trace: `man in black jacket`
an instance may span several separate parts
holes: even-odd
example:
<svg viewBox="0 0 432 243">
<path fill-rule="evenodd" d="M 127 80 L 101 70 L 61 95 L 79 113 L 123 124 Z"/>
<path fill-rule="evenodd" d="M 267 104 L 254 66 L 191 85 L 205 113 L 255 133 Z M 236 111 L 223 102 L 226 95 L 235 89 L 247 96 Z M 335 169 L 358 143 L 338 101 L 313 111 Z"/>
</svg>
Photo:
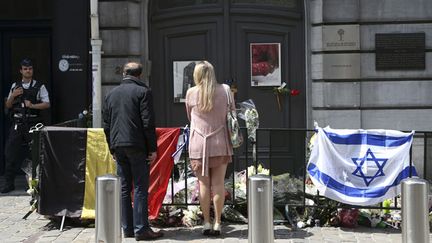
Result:
<svg viewBox="0 0 432 243">
<path fill-rule="evenodd" d="M 117 173 L 121 179 L 121 185 L 122 201 L 121 212 L 122 216 L 121 221 L 124 234 L 125 237 L 135 237 L 136 240 L 149 240 L 158 238 L 163 236 L 163 232 L 155 232 L 150 228 L 148 220 L 148 202 L 147 204 L 149 181 L 149 163 L 155 162 L 157 148 L 152 95 L 151 91 L 147 85 L 139 79 L 142 72 L 142 64 L 131 62 L 125 65 L 123 71 L 123 79 L 120 85 L 109 92 L 106 96 L 103 111 L 104 130 L 109 147 L 112 154 L 117 163 Z M 133 210 L 131 200 L 132 185 L 134 190 Z"/>
</svg>

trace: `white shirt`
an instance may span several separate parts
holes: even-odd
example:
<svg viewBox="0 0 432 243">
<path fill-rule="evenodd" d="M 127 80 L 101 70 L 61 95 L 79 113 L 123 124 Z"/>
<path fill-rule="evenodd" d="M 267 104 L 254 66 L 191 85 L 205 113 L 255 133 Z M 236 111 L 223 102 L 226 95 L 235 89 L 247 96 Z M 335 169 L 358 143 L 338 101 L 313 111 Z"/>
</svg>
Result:
<svg viewBox="0 0 432 243">
<path fill-rule="evenodd" d="M 48 91 L 47 91 L 46 87 L 42 84 L 37 94 L 36 99 L 46 103 L 48 103 L 50 102 L 49 97 Z M 22 85 L 24 89 L 29 89 L 31 83 L 33 88 L 34 86 L 38 81 L 34 80 L 31 81 L 33 82 L 27 82 L 29 83 L 22 82 Z M 14 82 L 11 87 L 8 97 L 8 99 L 10 98 L 15 87 L 16 86 L 16 82 Z"/>
</svg>

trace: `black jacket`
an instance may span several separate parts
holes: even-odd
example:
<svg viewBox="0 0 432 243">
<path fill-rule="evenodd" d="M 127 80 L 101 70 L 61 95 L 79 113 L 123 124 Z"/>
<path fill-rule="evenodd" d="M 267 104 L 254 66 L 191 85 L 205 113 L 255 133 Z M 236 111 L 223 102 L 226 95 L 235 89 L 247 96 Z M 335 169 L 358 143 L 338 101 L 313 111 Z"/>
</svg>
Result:
<svg viewBox="0 0 432 243">
<path fill-rule="evenodd" d="M 143 82 L 137 78 L 132 76 L 126 76 L 120 85 L 112 90 L 106 95 L 103 110 L 103 126 L 106 137 L 111 153 L 118 147 L 134 147 L 142 149 L 147 153 L 156 152 L 157 147 L 155 127 L 152 94 L 150 88 Z"/>
</svg>

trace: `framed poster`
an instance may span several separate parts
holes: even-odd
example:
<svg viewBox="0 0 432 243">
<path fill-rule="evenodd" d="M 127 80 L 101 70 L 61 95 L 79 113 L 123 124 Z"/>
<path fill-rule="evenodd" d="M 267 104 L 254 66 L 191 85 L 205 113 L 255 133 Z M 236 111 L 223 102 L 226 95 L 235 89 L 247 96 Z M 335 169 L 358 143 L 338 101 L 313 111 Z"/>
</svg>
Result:
<svg viewBox="0 0 432 243">
<path fill-rule="evenodd" d="M 186 93 L 189 88 L 194 86 L 193 74 L 195 66 L 199 61 L 173 61 L 173 77 L 174 103 L 181 103 L 185 102 Z"/>
<path fill-rule="evenodd" d="M 280 43 L 250 43 L 251 73 L 251 86 L 281 86 L 281 72 L 280 65 L 281 67 Z"/>
</svg>

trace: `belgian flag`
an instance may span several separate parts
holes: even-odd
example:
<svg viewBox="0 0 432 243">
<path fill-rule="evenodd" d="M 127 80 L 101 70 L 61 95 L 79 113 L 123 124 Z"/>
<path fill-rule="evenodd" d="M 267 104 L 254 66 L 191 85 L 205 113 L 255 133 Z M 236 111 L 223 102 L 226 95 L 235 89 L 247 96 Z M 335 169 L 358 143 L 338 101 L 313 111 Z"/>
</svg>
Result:
<svg viewBox="0 0 432 243">
<path fill-rule="evenodd" d="M 88 128 L 46 127 L 40 131 L 40 155 L 39 194 L 38 213 L 42 215 L 74 217 L 75 218 L 91 219 L 95 218 L 95 181 L 96 177 L 107 173 L 116 174 L 116 166 L 108 148 L 103 130 L 99 128 Z M 175 151 L 181 128 L 156 128 L 158 142 L 157 161 L 150 166 L 149 200 L 149 216 L 157 216 L 164 197 L 173 166 L 173 160 L 172 155 Z"/>
</svg>

